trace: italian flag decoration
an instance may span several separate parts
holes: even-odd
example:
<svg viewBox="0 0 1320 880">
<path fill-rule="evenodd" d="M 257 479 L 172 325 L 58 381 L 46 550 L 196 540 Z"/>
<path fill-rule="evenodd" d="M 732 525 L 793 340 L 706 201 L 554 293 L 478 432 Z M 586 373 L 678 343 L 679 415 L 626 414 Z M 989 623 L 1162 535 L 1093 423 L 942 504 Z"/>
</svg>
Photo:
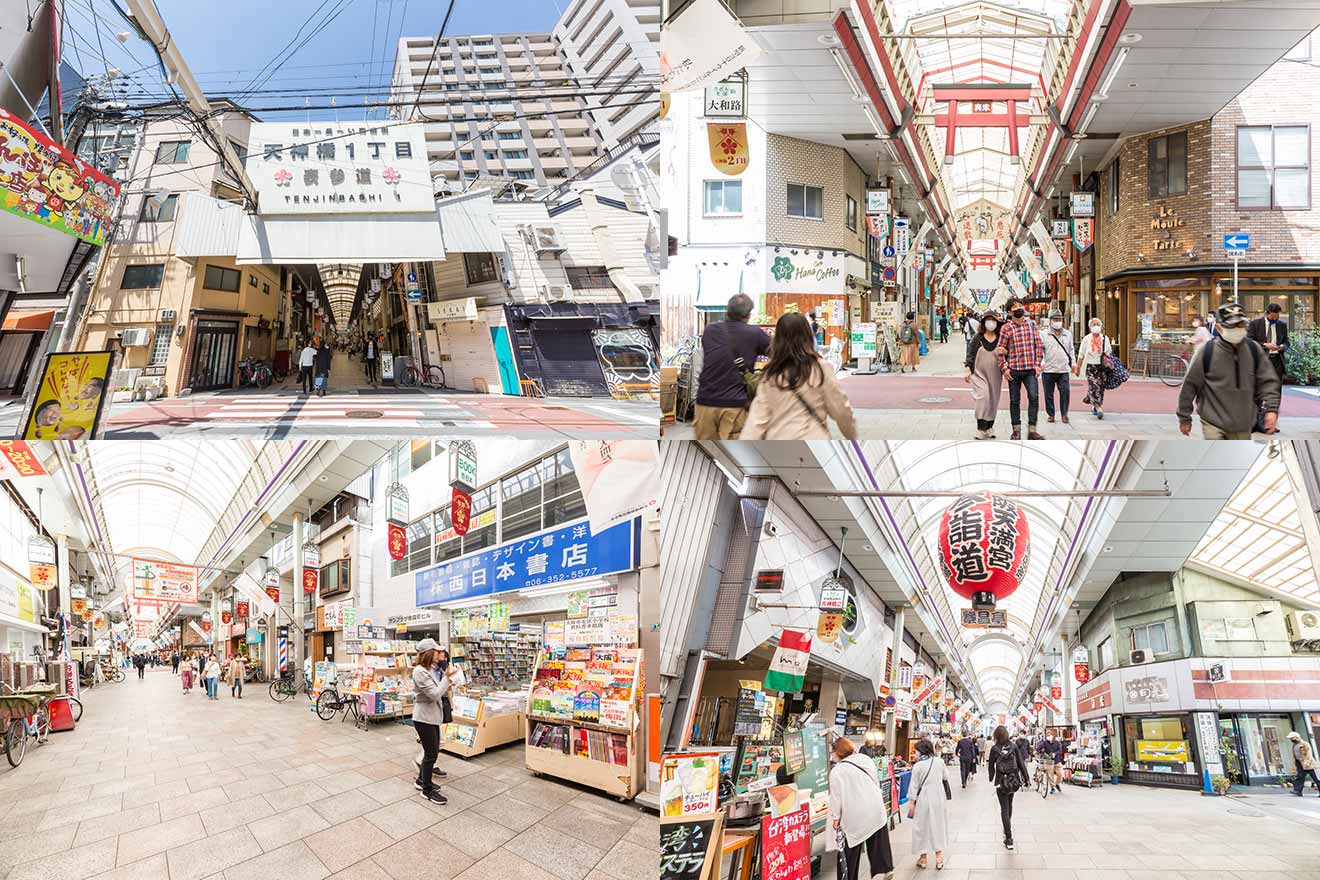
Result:
<svg viewBox="0 0 1320 880">
<path fill-rule="evenodd" d="M 764 680 L 764 689 L 790 693 L 799 692 L 803 686 L 811 649 L 812 635 L 808 632 L 785 629 L 781 634 L 778 645 Z"/>
</svg>

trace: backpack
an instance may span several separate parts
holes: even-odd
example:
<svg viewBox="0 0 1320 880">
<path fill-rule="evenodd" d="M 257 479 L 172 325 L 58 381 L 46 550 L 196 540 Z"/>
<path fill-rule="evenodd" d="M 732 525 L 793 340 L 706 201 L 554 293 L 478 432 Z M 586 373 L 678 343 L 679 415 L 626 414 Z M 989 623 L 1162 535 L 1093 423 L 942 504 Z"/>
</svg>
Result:
<svg viewBox="0 0 1320 880">
<path fill-rule="evenodd" d="M 1208 376 L 1217 337 L 1213 337 L 1202 346 L 1202 361 L 1203 375 Z M 1252 354 L 1253 360 L 1253 375 L 1259 372 L 1263 350 L 1255 340 L 1249 338 L 1245 340 Z"/>
<path fill-rule="evenodd" d="M 901 344 L 905 345 L 909 345 L 915 342 L 916 339 L 910 322 L 905 322 L 902 329 L 900 337 Z"/>
<path fill-rule="evenodd" d="M 997 747 L 994 757 L 995 781 L 998 788 L 1015 791 L 1021 788 L 1023 782 L 1020 778 L 1017 745 L 1010 741 L 1001 747 Z"/>
</svg>

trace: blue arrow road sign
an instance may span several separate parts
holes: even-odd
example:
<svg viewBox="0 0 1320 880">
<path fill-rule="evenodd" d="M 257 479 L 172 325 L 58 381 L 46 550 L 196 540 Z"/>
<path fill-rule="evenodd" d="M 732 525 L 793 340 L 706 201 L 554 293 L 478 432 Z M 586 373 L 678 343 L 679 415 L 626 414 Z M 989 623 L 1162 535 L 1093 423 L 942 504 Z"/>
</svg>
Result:
<svg viewBox="0 0 1320 880">
<path fill-rule="evenodd" d="M 891 245 L 886 245 L 883 249 L 883 256 L 888 258 L 892 258 L 895 254 L 895 248 Z"/>
<path fill-rule="evenodd" d="M 1224 234 L 1223 239 L 1223 245 L 1226 251 L 1245 251 L 1250 249 L 1251 239 L 1250 233 L 1244 232 L 1237 232 Z"/>
</svg>

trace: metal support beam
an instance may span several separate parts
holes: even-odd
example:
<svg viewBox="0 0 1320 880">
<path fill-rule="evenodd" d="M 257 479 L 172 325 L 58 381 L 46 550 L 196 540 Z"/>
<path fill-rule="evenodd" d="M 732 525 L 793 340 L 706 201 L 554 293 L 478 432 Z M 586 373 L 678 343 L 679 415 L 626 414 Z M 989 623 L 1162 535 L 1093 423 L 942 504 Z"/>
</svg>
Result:
<svg viewBox="0 0 1320 880">
<path fill-rule="evenodd" d="M 886 723 L 886 754 L 892 757 L 895 753 L 896 743 L 896 713 L 899 673 L 903 643 L 905 608 L 901 606 L 894 611 L 894 629 L 891 650 L 891 673 L 889 683 L 890 695 L 895 698 L 895 709 L 890 710 Z"/>
<path fill-rule="evenodd" d="M 932 84 L 932 96 L 937 103 L 956 100 L 977 102 L 1006 101 L 1011 100 L 1030 101 L 1032 89 L 1031 85 L 1001 84 Z"/>
<path fill-rule="evenodd" d="M 1171 491 L 1167 487 L 1162 489 L 1135 490 L 1020 490 L 998 491 L 992 493 L 1003 497 L 1034 498 L 1171 498 Z M 970 493 L 963 491 L 915 490 L 813 490 L 793 489 L 793 495 L 800 498 L 807 497 L 845 498 L 854 497 L 898 498 L 908 497 L 944 497 L 957 498 Z"/>
</svg>

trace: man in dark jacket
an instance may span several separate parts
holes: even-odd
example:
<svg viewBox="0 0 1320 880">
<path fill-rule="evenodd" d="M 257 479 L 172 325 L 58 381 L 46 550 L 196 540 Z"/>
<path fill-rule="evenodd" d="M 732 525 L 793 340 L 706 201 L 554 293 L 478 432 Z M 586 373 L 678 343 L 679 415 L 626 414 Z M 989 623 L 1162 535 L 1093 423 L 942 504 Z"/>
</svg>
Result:
<svg viewBox="0 0 1320 880">
<path fill-rule="evenodd" d="M 696 403 L 695 434 L 697 440 L 736 440 L 746 420 L 750 399 L 743 377 L 754 370 L 757 358 L 768 353 L 771 339 L 762 329 L 748 324 L 754 304 L 750 296 L 737 293 L 728 301 L 725 320 L 708 325 L 702 335 L 700 348 L 701 362 Z"/>
<path fill-rule="evenodd" d="M 318 377 L 326 377 L 324 382 L 317 385 L 316 392 L 318 396 L 325 396 L 331 364 L 332 350 L 321 335 L 317 334 L 312 341 L 316 351 L 314 362 L 314 375 Z"/>
<path fill-rule="evenodd" d="M 380 345 L 376 337 L 368 334 L 364 352 L 364 358 L 368 380 L 373 386 L 377 384 L 378 380 L 378 361 Z"/>
<path fill-rule="evenodd" d="M 966 789 L 968 777 L 972 775 L 977 755 L 977 748 L 971 737 L 964 737 L 959 740 L 955 749 L 960 764 L 962 787 Z"/>
<path fill-rule="evenodd" d="M 1279 376 L 1267 360 L 1263 346 L 1247 337 L 1247 317 L 1241 305 L 1231 301 L 1217 309 L 1218 335 L 1205 343 L 1194 354 L 1180 391 L 1177 412 L 1182 433 L 1190 435 L 1194 403 L 1201 418 L 1204 437 L 1209 440 L 1250 440 L 1258 415 L 1265 434 L 1274 433 L 1277 423 L 1281 386 Z"/>
<path fill-rule="evenodd" d="M 1252 320 L 1248 326 L 1248 338 L 1257 341 L 1265 351 L 1281 382 L 1285 373 L 1284 354 L 1289 344 L 1288 324 L 1281 318 L 1282 308 L 1277 302 L 1271 302 L 1266 310 L 1266 315 Z"/>
</svg>

